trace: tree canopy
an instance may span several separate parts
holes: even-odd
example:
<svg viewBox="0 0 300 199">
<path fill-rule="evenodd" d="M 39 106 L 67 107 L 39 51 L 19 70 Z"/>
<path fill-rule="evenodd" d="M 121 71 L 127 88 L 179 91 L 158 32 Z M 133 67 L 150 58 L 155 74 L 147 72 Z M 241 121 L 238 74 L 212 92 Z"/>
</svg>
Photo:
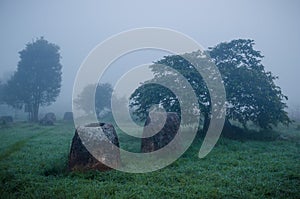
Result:
<svg viewBox="0 0 300 199">
<path fill-rule="evenodd" d="M 26 48 L 19 52 L 20 60 L 17 67 L 17 70 L 5 86 L 4 91 L 4 101 L 8 104 L 15 107 L 21 107 L 25 106 L 25 110 L 30 113 L 30 121 L 38 121 L 38 114 L 40 106 L 46 106 L 55 102 L 60 92 L 61 84 L 62 66 L 60 62 L 61 57 L 59 52 L 60 48 L 55 44 L 49 42 L 42 37 L 30 43 L 26 44 Z"/>
<path fill-rule="evenodd" d="M 247 122 L 251 121 L 258 126 L 262 128 L 269 128 L 279 123 L 288 124 L 291 122 L 287 115 L 285 101 L 287 97 L 283 95 L 281 89 L 273 82 L 276 78 L 271 72 L 265 71 L 264 67 L 261 61 L 263 57 L 260 52 L 254 49 L 254 41 L 246 39 L 239 39 L 228 42 L 221 43 L 207 50 L 206 53 L 209 59 L 213 61 L 219 70 L 223 80 L 226 92 L 226 106 L 227 110 L 226 114 L 226 118 L 238 121 L 246 127 Z M 210 120 L 211 106 L 209 91 L 203 78 L 197 71 L 193 65 L 185 57 L 188 55 L 172 55 L 167 56 L 150 66 L 155 76 L 153 82 L 161 79 L 168 81 L 177 76 L 170 69 L 174 69 L 184 76 L 194 90 L 198 99 L 199 107 L 201 112 L 204 117 L 204 130 L 206 130 Z M 148 84 L 150 80 L 141 85 L 131 96 L 131 106 L 134 107 L 134 114 L 138 115 L 141 119 L 145 118 L 152 104 L 161 104 L 167 111 L 171 110 L 177 112 L 181 111 L 178 100 L 170 90 L 156 84 Z M 198 57 L 197 52 L 189 53 L 189 56 Z M 180 87 L 182 83 L 174 81 L 174 86 Z M 195 109 L 195 105 L 191 105 L 191 113 Z"/>
<path fill-rule="evenodd" d="M 228 118 L 236 120 L 243 124 L 245 126 L 246 122 L 250 121 L 262 128 L 269 128 L 279 123 L 288 124 L 291 122 L 285 109 L 287 106 L 285 102 L 288 98 L 282 92 L 280 87 L 275 84 L 275 80 L 279 77 L 274 76 L 270 71 L 265 71 L 265 68 L 262 63 L 263 56 L 260 51 L 254 50 L 254 41 L 249 39 L 241 39 L 228 42 L 221 43 L 216 46 L 208 49 L 210 56 L 213 60 L 221 73 L 225 86 L 228 101 L 227 114 Z"/>
<path fill-rule="evenodd" d="M 91 84 L 85 87 L 78 97 L 74 100 L 76 106 L 87 114 L 93 113 L 95 110 L 98 117 L 103 110 L 107 109 L 110 110 L 111 108 L 111 100 L 113 88 L 112 87 L 109 83 L 102 83 L 104 84 L 99 84 L 95 85 Z M 91 104 L 92 99 L 90 99 L 86 96 L 94 96 L 95 101 L 95 105 Z M 97 91 L 94 93 L 95 89 Z"/>
</svg>

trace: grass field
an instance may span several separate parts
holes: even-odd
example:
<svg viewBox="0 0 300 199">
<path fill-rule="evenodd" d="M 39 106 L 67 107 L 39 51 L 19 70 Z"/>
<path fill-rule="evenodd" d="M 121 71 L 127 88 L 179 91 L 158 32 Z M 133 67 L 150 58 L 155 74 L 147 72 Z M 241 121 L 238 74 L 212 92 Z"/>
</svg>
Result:
<svg viewBox="0 0 300 199">
<path fill-rule="evenodd" d="M 74 134 L 73 124 L 59 123 L 52 127 L 44 127 L 28 123 L 18 123 L 11 126 L 0 128 L 1 143 L 0 148 L 0 198 L 300 198 L 300 132 L 293 127 L 278 130 L 289 138 L 285 140 L 262 141 L 252 140 L 246 140 L 240 141 L 221 138 L 211 153 L 202 160 L 197 157 L 201 142 L 198 138 L 182 157 L 166 168 L 151 173 L 139 174 L 124 173 L 114 170 L 106 172 L 99 172 L 95 171 L 83 173 L 67 172 L 66 167 L 71 141 Z M 121 136 L 121 146 L 127 148 L 139 146 L 139 143 L 126 142 Z"/>
</svg>

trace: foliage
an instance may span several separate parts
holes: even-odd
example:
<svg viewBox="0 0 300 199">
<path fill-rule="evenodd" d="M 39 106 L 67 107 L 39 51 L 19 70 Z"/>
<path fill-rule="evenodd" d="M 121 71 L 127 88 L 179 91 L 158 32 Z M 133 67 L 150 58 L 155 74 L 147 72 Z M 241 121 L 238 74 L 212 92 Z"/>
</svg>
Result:
<svg viewBox="0 0 300 199">
<path fill-rule="evenodd" d="M 93 113 L 95 110 L 98 117 L 101 112 L 101 111 L 110 110 L 111 108 L 111 103 L 112 91 L 113 91 L 112 87 L 109 83 L 105 83 L 103 84 L 99 84 L 95 85 L 91 84 L 85 87 L 78 97 L 74 100 L 76 106 L 87 114 Z M 95 105 L 91 104 L 92 100 L 93 102 L 95 99 Z M 94 97 L 94 100 L 90 98 L 88 97 Z"/>
<path fill-rule="evenodd" d="M 182 112 L 192 117 L 199 113 L 199 109 L 204 115 L 209 112 L 210 106 L 210 97 L 208 94 L 208 89 L 202 78 L 192 64 L 185 58 L 189 56 L 189 60 L 196 58 L 198 63 L 206 64 L 208 58 L 197 58 L 199 52 L 188 54 L 167 56 L 151 65 L 150 67 L 154 75 L 154 79 L 143 83 L 131 96 L 131 106 L 134 110 L 134 114 L 138 115 L 142 121 L 145 119 L 150 107 L 155 104 L 158 104 L 168 112 L 177 112 L 180 116 Z M 180 104 L 187 103 L 191 101 L 187 95 L 186 91 L 187 87 L 186 84 L 190 85 L 192 90 L 196 94 L 198 102 L 197 104 L 187 104 L 191 108 L 187 110 L 183 110 Z M 172 91 L 175 87 L 177 92 L 180 91 L 181 100 Z M 164 85 L 169 85 L 167 87 L 156 83 L 163 82 Z"/>
<path fill-rule="evenodd" d="M 227 124 L 230 124 L 229 119 L 237 120 L 245 126 L 250 121 L 262 128 L 272 128 L 272 126 L 281 123 L 288 125 L 291 122 L 285 110 L 287 97 L 283 95 L 281 89 L 276 85 L 274 81 L 278 77 L 273 76 L 271 72 L 266 72 L 261 62 L 263 57 L 260 52 L 254 49 L 254 40 L 248 40 L 241 39 L 235 40 L 228 43 L 222 43 L 208 50 L 205 55 L 209 54 L 220 72 L 225 86 L 227 102 Z M 204 131 L 206 130 L 210 119 L 211 107 L 209 92 L 203 77 L 199 74 L 193 65 L 184 58 L 188 56 L 198 59 L 200 67 L 204 67 L 208 62 L 201 58 L 200 51 L 188 54 L 167 56 L 152 65 L 151 68 L 155 76 L 153 82 L 160 80 L 170 81 L 172 76 L 177 80 L 173 83 L 184 91 L 184 87 L 176 78 L 177 75 L 171 71 L 174 69 L 186 79 L 192 87 L 197 96 L 200 110 L 204 116 Z M 130 105 L 136 108 L 134 113 L 144 119 L 153 103 L 162 104 L 165 109 L 179 111 L 179 103 L 172 103 L 178 99 L 169 90 L 155 86 L 147 86 L 147 81 L 133 93 L 131 97 L 132 103 Z M 195 109 L 196 105 L 191 105 L 191 111 Z"/>
<path fill-rule="evenodd" d="M 168 112 L 180 112 L 180 108 L 178 99 L 177 98 L 169 89 L 158 84 L 150 83 L 144 83 L 144 84 L 134 91 L 134 92 L 131 96 L 131 101 L 130 106 L 135 109 L 132 110 L 134 110 L 134 114 L 137 115 L 140 120 L 144 120 L 147 118 L 148 112 L 152 106 L 157 105 L 163 106 L 166 110 Z M 169 104 L 173 104 L 170 107 Z"/>
<path fill-rule="evenodd" d="M 26 45 L 25 49 L 19 52 L 20 58 L 18 65 L 17 70 L 7 83 L 4 90 L 4 101 L 8 104 L 14 107 L 20 107 L 25 106 L 25 110 L 30 113 L 30 121 L 38 121 L 38 113 L 40 106 L 47 106 L 54 102 L 60 93 L 61 83 L 61 69 L 59 47 L 52 43 L 50 43 L 42 37 Z"/>
<path fill-rule="evenodd" d="M 249 121 L 251 121 L 263 128 L 272 128 L 272 125 L 277 125 L 279 122 L 287 125 L 291 122 L 285 110 L 286 106 L 285 100 L 287 100 L 287 96 L 283 95 L 280 87 L 276 85 L 274 81 L 278 78 L 274 76 L 271 72 L 265 70 L 261 62 L 263 57 L 259 51 L 254 50 L 254 40 L 248 40 L 240 39 L 225 43 L 221 43 L 214 47 L 209 49 L 210 56 L 211 56 L 222 75 L 227 93 L 227 100 L 229 104 L 228 110 L 228 118 L 237 120 L 244 125 Z"/>
</svg>

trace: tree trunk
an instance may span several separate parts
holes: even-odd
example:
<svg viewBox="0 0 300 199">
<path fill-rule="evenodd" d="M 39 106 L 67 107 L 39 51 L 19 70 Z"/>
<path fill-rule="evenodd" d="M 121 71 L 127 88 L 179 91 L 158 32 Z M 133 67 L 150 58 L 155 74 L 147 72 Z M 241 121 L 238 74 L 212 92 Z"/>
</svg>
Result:
<svg viewBox="0 0 300 199">
<path fill-rule="evenodd" d="M 229 131 L 232 130 L 232 125 L 229 120 L 228 118 L 225 119 L 224 128 L 222 129 L 225 129 Z"/>
<path fill-rule="evenodd" d="M 28 121 L 31 122 L 32 120 L 32 111 L 28 111 Z"/>
<path fill-rule="evenodd" d="M 32 110 L 33 110 L 32 115 L 32 122 L 38 122 L 39 117 L 38 119 L 39 108 L 39 104 L 34 104 Z"/>
<path fill-rule="evenodd" d="M 210 122 L 210 117 L 209 113 L 204 113 L 204 117 L 203 132 L 204 136 L 208 130 Z"/>
<path fill-rule="evenodd" d="M 228 118 L 226 118 L 225 121 L 224 126 L 222 131 L 222 135 L 228 138 L 230 138 L 234 137 L 236 132 L 235 131 L 233 127 Z"/>
</svg>

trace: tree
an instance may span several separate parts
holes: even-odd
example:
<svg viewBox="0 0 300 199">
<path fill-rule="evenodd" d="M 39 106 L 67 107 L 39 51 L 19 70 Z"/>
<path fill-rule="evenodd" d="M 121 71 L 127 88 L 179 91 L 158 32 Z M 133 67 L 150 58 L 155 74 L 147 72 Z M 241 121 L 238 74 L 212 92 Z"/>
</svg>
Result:
<svg viewBox="0 0 300 199">
<path fill-rule="evenodd" d="M 200 104 L 200 110 L 204 113 L 208 112 L 207 108 L 208 108 L 207 104 L 210 99 L 208 94 L 208 89 L 205 84 L 202 77 L 198 73 L 194 67 L 184 58 L 185 55 L 175 55 L 171 56 L 166 56 L 162 59 L 156 62 L 152 65 L 150 67 L 155 76 L 155 78 L 149 81 L 145 82 L 130 96 L 131 102 L 130 106 L 134 109 L 134 114 L 138 116 L 142 120 L 146 119 L 150 108 L 155 104 L 157 104 L 162 107 L 169 112 L 177 112 L 179 116 L 184 112 L 190 116 L 198 110 Z M 185 83 L 181 80 L 176 73 L 173 69 L 175 69 L 179 73 L 186 79 L 193 89 L 198 97 L 198 104 L 190 104 L 191 109 L 187 110 L 182 110 L 180 106 L 183 102 L 183 99 L 179 99 L 171 90 L 175 87 L 181 87 L 181 89 L 175 89 L 180 90 L 185 91 Z M 168 88 L 161 85 L 157 84 L 159 82 L 165 82 L 168 84 Z"/>
<path fill-rule="evenodd" d="M 26 44 L 26 48 L 19 52 L 20 58 L 17 68 L 17 70 L 5 86 L 4 91 L 4 101 L 8 104 L 15 107 L 22 107 L 24 106 L 28 113 L 29 111 L 30 121 L 38 122 L 38 114 L 40 106 L 47 106 L 55 102 L 60 92 L 61 84 L 62 66 L 60 62 L 61 57 L 59 52 L 60 48 L 56 44 L 50 43 L 42 37 L 30 43 Z"/>
<path fill-rule="evenodd" d="M 113 91 L 112 87 L 109 83 L 105 83 L 103 84 L 99 84 L 95 85 L 91 84 L 85 87 L 78 97 L 74 101 L 76 106 L 87 114 L 92 114 L 95 110 L 98 117 L 99 116 L 101 112 L 105 110 L 105 109 L 110 110 L 111 108 L 111 103 L 112 91 Z M 87 96 L 94 96 L 95 98 L 95 105 L 91 104 L 92 99 L 87 98 Z M 95 89 L 96 91 L 94 95 L 94 93 Z"/>
<path fill-rule="evenodd" d="M 0 104 L 4 103 L 4 97 L 3 99 L 4 93 L 4 85 L 1 81 L 0 79 Z"/>
<path fill-rule="evenodd" d="M 286 105 L 284 101 L 288 98 L 282 94 L 280 87 L 276 86 L 274 80 L 278 77 L 274 77 L 271 72 L 266 72 L 261 62 L 263 57 L 259 51 L 254 50 L 254 40 L 234 40 L 228 43 L 222 43 L 208 50 L 207 52 L 221 73 L 224 84 L 226 90 L 227 104 L 226 124 L 230 125 L 229 119 L 237 120 L 246 127 L 247 122 L 250 121 L 262 128 L 269 128 L 279 123 L 288 124 L 291 122 L 285 110 Z M 169 80 L 171 76 L 176 76 L 170 69 L 174 69 L 185 77 L 196 93 L 201 112 L 204 118 L 204 124 L 203 128 L 205 132 L 210 121 L 211 105 L 208 89 L 202 77 L 196 70 L 194 66 L 185 59 L 186 55 L 174 55 L 167 56 L 152 65 L 151 68 L 155 76 L 153 82 L 159 79 Z M 179 103 L 171 103 L 175 100 L 170 91 L 162 89 L 157 86 L 147 86 L 146 82 L 134 92 L 131 97 L 132 102 L 131 105 L 136 107 L 135 114 L 140 116 L 141 120 L 146 115 L 152 102 L 163 104 L 165 109 L 179 110 Z M 191 57 L 200 57 L 199 61 L 205 64 L 197 52 L 187 54 Z M 180 82 L 173 81 L 177 86 L 181 86 Z M 192 104 L 191 109 L 196 108 Z"/>
<path fill-rule="evenodd" d="M 227 118 L 239 121 L 241 123 L 245 126 L 248 121 L 251 121 L 258 126 L 262 128 L 272 128 L 272 124 L 276 126 L 279 122 L 287 125 L 291 122 L 285 109 L 287 106 L 284 101 L 288 99 L 282 92 L 280 87 L 276 85 L 274 81 L 278 78 L 268 71 L 266 72 L 262 63 L 263 56 L 260 51 L 254 50 L 254 41 L 249 39 L 239 39 L 228 42 L 221 43 L 214 47 L 209 49 L 209 53 L 222 75 L 226 89 L 228 105 L 227 112 Z"/>
</svg>

